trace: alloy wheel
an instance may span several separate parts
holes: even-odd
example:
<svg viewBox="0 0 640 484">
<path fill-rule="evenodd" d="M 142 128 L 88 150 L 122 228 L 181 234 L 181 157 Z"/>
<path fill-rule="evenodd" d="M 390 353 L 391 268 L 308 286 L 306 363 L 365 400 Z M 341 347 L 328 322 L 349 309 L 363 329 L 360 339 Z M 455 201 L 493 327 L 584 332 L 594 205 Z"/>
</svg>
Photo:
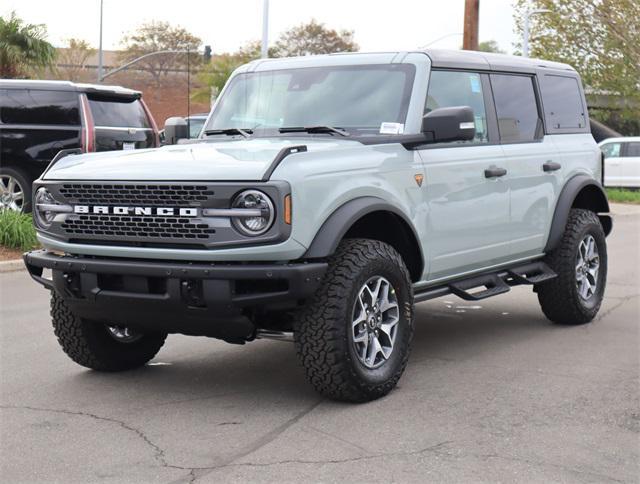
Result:
<svg viewBox="0 0 640 484">
<path fill-rule="evenodd" d="M 354 305 L 352 323 L 352 340 L 354 348 L 359 360 L 366 368 L 373 369 L 380 367 L 391 357 L 397 333 L 400 313 L 395 289 L 388 280 L 380 276 L 373 276 L 361 287 Z"/>
<path fill-rule="evenodd" d="M 20 212 L 23 210 L 24 200 L 24 189 L 16 178 L 10 175 L 0 175 L 0 209 L 7 209 Z"/>
<path fill-rule="evenodd" d="M 589 234 L 583 238 L 578 247 L 578 252 L 576 258 L 576 283 L 578 292 L 585 301 L 590 298 L 597 292 L 598 275 L 600 264 L 599 254 L 596 242 L 593 236 Z"/>
</svg>

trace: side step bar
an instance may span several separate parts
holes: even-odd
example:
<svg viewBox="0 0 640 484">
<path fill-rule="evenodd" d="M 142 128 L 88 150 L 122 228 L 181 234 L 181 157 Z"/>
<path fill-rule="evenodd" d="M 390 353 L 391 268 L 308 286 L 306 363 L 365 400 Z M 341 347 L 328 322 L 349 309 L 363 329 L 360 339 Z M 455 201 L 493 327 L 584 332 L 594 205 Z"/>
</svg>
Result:
<svg viewBox="0 0 640 484">
<path fill-rule="evenodd" d="M 424 289 L 416 292 L 414 298 L 415 302 L 421 302 L 449 294 L 453 294 L 465 300 L 476 301 L 508 292 L 512 286 L 527 284 L 538 284 L 557 277 L 556 273 L 543 262 L 534 262 L 523 265 L 517 266 L 500 271 L 475 276 L 450 282 L 445 284 Z"/>
</svg>

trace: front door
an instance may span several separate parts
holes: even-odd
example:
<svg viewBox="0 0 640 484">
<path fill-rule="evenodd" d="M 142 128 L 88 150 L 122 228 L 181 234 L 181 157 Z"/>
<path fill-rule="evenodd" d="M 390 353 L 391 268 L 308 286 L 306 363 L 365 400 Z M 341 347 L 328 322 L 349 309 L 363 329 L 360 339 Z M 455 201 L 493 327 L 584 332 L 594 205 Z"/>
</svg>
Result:
<svg viewBox="0 0 640 484">
<path fill-rule="evenodd" d="M 427 234 L 421 234 L 425 239 L 430 281 L 446 278 L 505 262 L 509 256 L 509 170 L 500 145 L 494 141 L 496 134 L 495 117 L 485 96 L 491 96 L 488 75 L 468 71 L 434 70 L 431 74 L 425 113 L 437 108 L 456 106 L 470 106 L 475 112 L 476 136 L 473 141 L 444 143 L 426 146 L 420 153 L 425 169 L 424 193 L 428 206 Z"/>
</svg>

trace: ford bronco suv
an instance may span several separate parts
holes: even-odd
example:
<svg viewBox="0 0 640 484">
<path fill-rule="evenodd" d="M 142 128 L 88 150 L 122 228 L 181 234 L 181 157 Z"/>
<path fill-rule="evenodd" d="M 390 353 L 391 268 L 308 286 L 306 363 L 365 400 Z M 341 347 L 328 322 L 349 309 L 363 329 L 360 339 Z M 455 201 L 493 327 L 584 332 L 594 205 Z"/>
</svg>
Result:
<svg viewBox="0 0 640 484">
<path fill-rule="evenodd" d="M 558 324 L 588 324 L 599 310 L 605 289 L 607 266 L 606 236 L 613 226 L 602 184 L 602 156 L 590 133 L 586 104 L 579 75 L 566 64 L 474 52 L 430 51 L 338 55 L 253 61 L 234 72 L 209 116 L 200 139 L 159 149 L 61 156 L 34 184 L 34 217 L 42 249 L 24 255 L 31 277 L 52 291 L 51 311 L 55 333 L 64 351 L 78 364 L 100 371 L 120 371 L 142 366 L 157 354 L 168 333 L 208 336 L 240 344 L 259 338 L 292 339 L 310 382 L 323 395 L 347 401 L 367 401 L 383 396 L 395 386 L 407 364 L 414 327 L 414 303 L 450 294 L 471 301 L 505 293 L 517 285 L 531 285 L 547 318 Z"/>
</svg>

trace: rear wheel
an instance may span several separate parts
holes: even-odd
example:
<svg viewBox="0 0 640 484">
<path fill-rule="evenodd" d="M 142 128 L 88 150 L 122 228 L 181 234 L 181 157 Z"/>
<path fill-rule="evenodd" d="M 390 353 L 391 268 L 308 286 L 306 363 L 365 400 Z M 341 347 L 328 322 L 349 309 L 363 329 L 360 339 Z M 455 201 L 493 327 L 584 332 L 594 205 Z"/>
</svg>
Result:
<svg viewBox="0 0 640 484">
<path fill-rule="evenodd" d="M 305 308 L 296 321 L 294 333 L 297 352 L 309 380 L 318 392 L 333 399 L 358 402 L 372 400 L 383 396 L 393 389 L 406 367 L 413 333 L 413 294 L 409 274 L 401 257 L 391 246 L 378 241 L 363 239 L 353 239 L 342 242 L 330 260 L 330 266 L 322 284 L 312 303 Z"/>
<path fill-rule="evenodd" d="M 600 308 L 604 294 L 607 270 L 607 251 L 605 237 L 600 221 L 594 212 L 582 209 L 572 209 L 570 213 L 563 237 L 559 246 L 547 256 L 546 262 L 559 276 L 537 286 L 538 298 L 543 312 L 551 321 L 561 324 L 584 324 L 593 320 Z"/>
<path fill-rule="evenodd" d="M 27 213 L 31 211 L 31 201 L 32 199 L 30 178 L 27 173 L 20 169 L 5 167 L 0 167 L 0 209 L 7 209 L 19 212 Z"/>
<path fill-rule="evenodd" d="M 76 316 L 59 296 L 53 292 L 51 303 L 51 313 L 54 331 L 63 350 L 73 361 L 85 367 L 100 371 L 112 372 L 128 370 L 142 366 L 154 357 L 163 345 L 167 335 L 161 332 L 147 333 L 138 332 L 128 327 L 108 325 L 101 323 L 82 319 Z"/>
</svg>

